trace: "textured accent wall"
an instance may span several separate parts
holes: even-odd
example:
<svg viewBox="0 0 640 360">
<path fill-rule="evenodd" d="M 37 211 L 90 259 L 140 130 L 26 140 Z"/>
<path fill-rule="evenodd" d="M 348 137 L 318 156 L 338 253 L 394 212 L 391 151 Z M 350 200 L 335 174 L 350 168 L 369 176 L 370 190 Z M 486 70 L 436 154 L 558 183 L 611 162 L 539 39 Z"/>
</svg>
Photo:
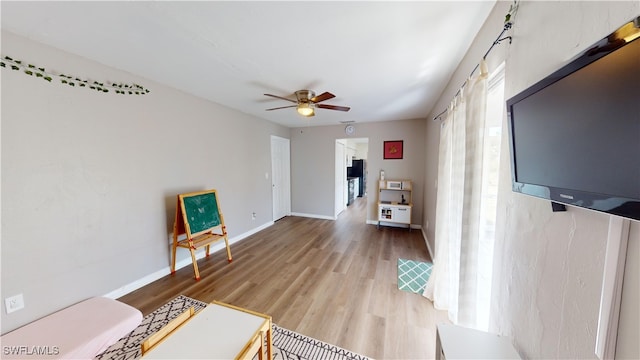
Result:
<svg viewBox="0 0 640 360">
<path fill-rule="evenodd" d="M 515 346 L 524 358 L 572 358 L 589 359 L 596 358 L 594 352 L 609 215 L 573 207 L 562 213 L 552 213 L 549 201 L 512 193 L 508 147 L 504 147 L 501 158 L 501 170 L 498 206 L 491 313 L 491 331 L 511 337 Z M 509 98 L 552 72 L 627 21 L 640 14 L 640 3 L 636 1 L 616 2 L 605 1 L 547 2 L 522 1 L 513 27 L 513 44 L 499 44 L 487 59 L 492 66 L 506 60 L 505 99 Z M 451 81 L 431 116 L 440 112 L 501 30 L 503 18 L 511 2 L 498 2 Z M 434 181 L 437 169 L 437 144 L 439 137 L 439 122 L 430 122 L 427 127 L 425 222 L 435 222 L 435 194 Z M 635 316 L 636 320 L 623 322 L 620 328 L 622 341 L 636 337 L 633 343 L 628 342 L 621 348 L 637 350 L 638 321 L 636 312 L 626 310 L 635 304 L 637 310 L 637 277 L 630 276 L 623 286 L 623 316 Z M 640 224 L 632 221 L 631 230 L 630 249 L 637 249 Z M 638 254 L 630 253 L 628 269 L 637 269 Z M 434 232 L 431 226 L 427 231 L 431 245 L 437 246 L 432 237 Z M 504 144 L 508 144 L 506 122 L 503 127 Z"/>
<path fill-rule="evenodd" d="M 609 215 L 569 206 L 566 213 L 551 213 L 550 202 L 513 193 L 510 189 L 509 151 L 502 153 L 499 201 L 492 312 L 492 324 L 497 331 L 513 337 L 521 353 L 528 358 L 596 358 L 594 353 Z M 522 2 L 513 31 L 514 41 L 507 53 L 506 64 L 506 99 L 512 96 L 555 70 L 627 21 L 640 14 L 640 2 Z M 640 226 L 637 222 L 632 222 L 634 227 Z"/>
</svg>

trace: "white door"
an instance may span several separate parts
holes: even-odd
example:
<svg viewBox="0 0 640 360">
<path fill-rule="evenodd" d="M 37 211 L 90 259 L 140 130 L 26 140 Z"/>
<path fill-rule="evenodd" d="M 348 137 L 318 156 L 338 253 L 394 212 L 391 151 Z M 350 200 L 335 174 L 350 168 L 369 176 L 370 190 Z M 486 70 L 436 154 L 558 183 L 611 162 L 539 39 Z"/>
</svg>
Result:
<svg viewBox="0 0 640 360">
<path fill-rule="evenodd" d="M 273 216 L 273 222 L 282 218 L 282 217 L 290 215 L 291 209 L 290 190 L 290 140 L 276 136 L 271 136 L 272 181 Z"/>
<path fill-rule="evenodd" d="M 346 190 L 346 145 L 339 140 L 336 140 L 335 151 L 335 206 L 335 215 L 336 219 L 341 212 L 345 210 L 347 201 L 347 196 L 345 196 Z"/>
</svg>

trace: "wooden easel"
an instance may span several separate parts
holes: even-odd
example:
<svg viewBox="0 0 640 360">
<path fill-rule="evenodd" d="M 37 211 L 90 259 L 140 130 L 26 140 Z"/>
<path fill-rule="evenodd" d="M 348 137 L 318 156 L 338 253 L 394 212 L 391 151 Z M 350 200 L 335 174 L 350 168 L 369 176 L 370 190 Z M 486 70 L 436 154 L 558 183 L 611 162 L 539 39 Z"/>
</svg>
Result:
<svg viewBox="0 0 640 360">
<path fill-rule="evenodd" d="M 171 273 L 175 274 L 176 256 L 176 251 L 178 247 L 186 248 L 190 250 L 196 280 L 200 280 L 200 276 L 196 260 L 195 251 L 199 248 L 206 247 L 206 256 L 208 257 L 211 244 L 221 240 L 225 240 L 228 262 L 232 262 L 232 258 L 227 234 L 222 213 L 220 209 L 216 190 L 207 190 L 182 194 L 177 195 L 177 202 L 173 233 L 172 260 Z M 178 241 L 178 237 L 183 234 L 187 235 L 185 240 Z"/>
</svg>

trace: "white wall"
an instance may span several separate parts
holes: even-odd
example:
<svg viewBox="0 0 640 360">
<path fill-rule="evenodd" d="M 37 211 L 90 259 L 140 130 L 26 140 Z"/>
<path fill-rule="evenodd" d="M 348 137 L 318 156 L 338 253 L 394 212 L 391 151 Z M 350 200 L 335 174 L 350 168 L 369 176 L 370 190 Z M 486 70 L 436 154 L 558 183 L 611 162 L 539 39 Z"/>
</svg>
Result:
<svg viewBox="0 0 640 360">
<path fill-rule="evenodd" d="M 88 297 L 106 294 L 155 272 L 168 270 L 170 264 L 169 243 L 175 211 L 176 194 L 216 187 L 230 237 L 235 238 L 271 222 L 271 185 L 264 175 L 271 172 L 270 151 L 270 135 L 289 137 L 289 129 L 238 112 L 150 81 L 26 39 L 7 32 L 2 32 L 2 53 L 56 71 L 96 80 L 140 83 L 152 91 L 143 97 L 107 94 L 45 81 L 6 69 L 2 69 L 2 144 L 2 254 L 2 299 L 20 293 L 24 294 L 26 309 L 7 315 L 2 309 L 2 333 Z M 187 257 L 188 252 L 179 250 L 179 260 Z M 257 214 L 257 220 L 251 220 L 252 211 Z"/>
<path fill-rule="evenodd" d="M 595 358 L 594 351 L 605 247 L 608 225 L 608 215 L 572 207 L 566 213 L 552 213 L 550 202 L 511 192 L 509 150 L 502 152 L 494 273 L 491 312 L 491 330 L 512 337 L 515 346 L 524 358 Z M 489 58 L 489 63 L 494 66 L 506 58 L 505 98 L 509 98 L 552 72 L 627 21 L 640 14 L 640 1 L 616 2 L 549 2 L 521 1 L 512 34 L 514 43 L 498 45 Z M 444 109 L 457 89 L 501 30 L 503 18 L 511 2 L 499 2 L 474 42 L 431 115 L 435 115 Z M 425 221 L 435 221 L 435 190 L 432 186 L 437 172 L 437 143 L 439 136 L 439 122 L 428 121 L 427 129 Z M 629 329 L 621 328 L 622 339 L 629 331 L 637 333 L 638 319 L 634 319 Z M 623 293 L 638 287 L 637 282 L 624 284 Z M 639 222 L 632 222 L 632 234 L 638 234 Z M 433 229 L 429 228 L 427 233 L 433 246 Z M 506 122 L 502 129 L 506 145 Z"/>
<path fill-rule="evenodd" d="M 356 137 L 368 138 L 367 176 L 367 219 L 372 221 L 376 218 L 377 185 L 380 169 L 384 169 L 386 179 L 410 179 L 414 182 L 412 224 L 421 225 L 422 213 L 424 166 L 423 160 L 425 119 L 416 119 L 386 122 L 377 122 L 356 124 Z M 334 196 L 326 196 L 334 193 L 334 154 L 335 140 L 345 138 L 344 125 L 291 128 L 292 213 L 328 218 L 333 218 L 334 206 Z M 404 156 L 402 160 L 383 160 L 383 144 L 384 140 L 404 140 Z"/>
<path fill-rule="evenodd" d="M 356 145 L 356 155 L 357 159 L 362 159 L 366 160 L 368 155 L 368 149 L 369 147 L 368 142 L 358 142 Z"/>
</svg>

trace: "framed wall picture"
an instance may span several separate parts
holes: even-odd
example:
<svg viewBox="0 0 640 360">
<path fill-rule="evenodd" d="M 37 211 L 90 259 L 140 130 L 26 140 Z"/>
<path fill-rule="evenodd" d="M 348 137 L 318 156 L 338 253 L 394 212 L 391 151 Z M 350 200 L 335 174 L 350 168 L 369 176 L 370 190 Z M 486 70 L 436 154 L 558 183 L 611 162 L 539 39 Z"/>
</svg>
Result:
<svg viewBox="0 0 640 360">
<path fill-rule="evenodd" d="M 403 140 L 396 140 L 392 141 L 384 141 L 383 156 L 384 159 L 403 159 Z"/>
</svg>

